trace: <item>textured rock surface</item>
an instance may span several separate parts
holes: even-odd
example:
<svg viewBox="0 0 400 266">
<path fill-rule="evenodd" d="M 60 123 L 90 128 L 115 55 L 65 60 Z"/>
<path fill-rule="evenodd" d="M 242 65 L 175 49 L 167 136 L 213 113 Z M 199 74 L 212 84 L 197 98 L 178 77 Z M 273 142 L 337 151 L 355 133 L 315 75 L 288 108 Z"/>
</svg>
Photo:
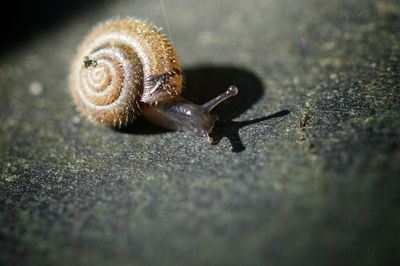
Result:
<svg viewBox="0 0 400 266">
<path fill-rule="evenodd" d="M 234 83 L 240 88 L 240 96 L 215 110 L 226 120 L 213 132 L 213 143 L 184 133 L 163 131 L 139 121 L 134 127 L 119 131 L 96 127 L 79 117 L 69 96 L 66 80 L 70 59 L 82 38 L 96 22 L 117 15 L 144 18 L 166 28 L 159 1 L 119 1 L 86 8 L 79 13 L 71 12 L 60 20 L 36 24 L 35 33 L 3 48 L 0 57 L 0 264 L 81 265 L 335 265 L 386 265 L 397 256 L 400 221 L 399 177 L 400 171 L 400 84 L 400 3 L 396 1 L 315 0 L 215 1 L 164 1 L 171 34 L 185 68 L 187 97 L 199 104 Z"/>
</svg>

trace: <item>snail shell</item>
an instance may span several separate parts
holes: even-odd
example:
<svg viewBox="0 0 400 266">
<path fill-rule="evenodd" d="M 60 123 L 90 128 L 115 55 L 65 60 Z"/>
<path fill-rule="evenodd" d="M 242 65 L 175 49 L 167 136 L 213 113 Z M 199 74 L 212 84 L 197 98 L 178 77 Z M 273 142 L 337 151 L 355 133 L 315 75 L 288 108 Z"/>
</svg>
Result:
<svg viewBox="0 0 400 266">
<path fill-rule="evenodd" d="M 71 93 L 78 110 L 92 121 L 96 123 L 108 126 L 120 127 L 129 123 L 138 116 L 142 107 L 146 105 L 155 105 L 160 101 L 167 101 L 174 98 L 182 92 L 182 77 L 180 64 L 174 48 L 169 40 L 154 26 L 132 18 L 125 19 L 113 19 L 97 25 L 86 37 L 80 46 L 71 66 L 70 85 Z"/>
</svg>

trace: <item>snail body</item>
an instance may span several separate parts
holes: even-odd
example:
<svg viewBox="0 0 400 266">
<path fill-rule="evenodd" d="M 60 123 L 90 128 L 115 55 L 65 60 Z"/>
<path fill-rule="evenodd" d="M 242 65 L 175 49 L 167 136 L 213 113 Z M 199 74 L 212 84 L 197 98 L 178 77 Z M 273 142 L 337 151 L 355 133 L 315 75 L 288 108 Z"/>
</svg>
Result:
<svg viewBox="0 0 400 266">
<path fill-rule="evenodd" d="M 190 130 L 202 136 L 207 136 L 211 131 L 218 116 L 209 114 L 210 110 L 219 103 L 229 97 L 237 94 L 237 88 L 233 86 L 229 87 L 227 91 L 204 105 L 196 105 L 180 97 L 183 77 L 179 60 L 175 50 L 170 41 L 154 26 L 132 18 L 125 19 L 113 19 L 97 25 L 81 44 L 72 62 L 69 81 L 71 94 L 78 110 L 91 121 L 97 124 L 114 127 L 121 127 L 133 122 L 136 117 L 140 115 L 154 124 L 176 130 Z"/>
</svg>

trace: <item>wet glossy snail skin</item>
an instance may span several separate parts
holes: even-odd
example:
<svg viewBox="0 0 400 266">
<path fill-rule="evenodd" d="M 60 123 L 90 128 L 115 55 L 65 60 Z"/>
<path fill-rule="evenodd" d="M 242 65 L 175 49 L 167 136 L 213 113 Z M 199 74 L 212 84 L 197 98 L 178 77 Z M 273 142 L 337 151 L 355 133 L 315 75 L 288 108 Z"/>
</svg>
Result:
<svg viewBox="0 0 400 266">
<path fill-rule="evenodd" d="M 237 88 L 232 86 L 225 92 L 204 105 L 196 105 L 184 99 L 180 96 L 183 78 L 180 64 L 174 48 L 169 40 L 154 26 L 132 18 L 113 19 L 97 25 L 81 44 L 72 62 L 70 77 L 70 91 L 79 111 L 95 123 L 108 126 L 117 127 L 125 126 L 130 123 L 139 115 L 157 125 L 176 130 L 190 130 L 202 136 L 207 136 L 211 131 L 218 116 L 209 114 L 210 110 L 225 99 L 237 94 Z"/>
</svg>

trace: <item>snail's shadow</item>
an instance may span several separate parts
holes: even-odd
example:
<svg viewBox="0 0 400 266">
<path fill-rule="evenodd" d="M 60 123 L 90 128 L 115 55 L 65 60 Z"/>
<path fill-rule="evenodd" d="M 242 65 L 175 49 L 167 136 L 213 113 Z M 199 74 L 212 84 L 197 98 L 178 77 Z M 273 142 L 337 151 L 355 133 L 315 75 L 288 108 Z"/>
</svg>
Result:
<svg viewBox="0 0 400 266">
<path fill-rule="evenodd" d="M 221 121 L 230 120 L 244 113 L 258 101 L 264 95 L 263 85 L 260 79 L 253 73 L 245 69 L 233 67 L 226 67 L 206 66 L 207 65 L 193 68 L 185 69 L 185 85 L 186 89 L 183 92 L 183 97 L 188 99 L 198 104 L 202 104 L 206 102 L 225 91 L 230 85 L 235 85 L 239 90 L 238 95 L 223 102 L 214 109 L 213 109 L 212 113 L 218 114 Z"/>
<path fill-rule="evenodd" d="M 245 149 L 237 130 L 245 126 L 288 114 L 290 111 L 282 111 L 275 114 L 243 122 L 234 122 L 232 119 L 242 114 L 255 104 L 263 95 L 264 92 L 262 82 L 256 75 L 245 69 L 227 66 L 211 66 L 205 65 L 184 69 L 185 77 L 185 89 L 183 93 L 183 97 L 197 104 L 202 104 L 213 98 L 217 95 L 223 92 L 231 85 L 236 85 L 239 90 L 238 96 L 233 97 L 217 106 L 212 112 L 218 115 L 220 119 L 210 136 L 213 140 L 212 144 L 218 144 L 223 137 L 227 137 L 231 143 L 233 152 L 239 152 Z M 125 128 L 119 129 L 120 132 L 131 134 L 155 134 L 169 131 L 152 125 L 139 118 L 136 122 Z"/>
<path fill-rule="evenodd" d="M 259 118 L 254 119 L 250 120 L 237 122 L 230 120 L 222 121 L 221 123 L 217 124 L 209 136 L 212 138 L 212 145 L 216 145 L 220 142 L 223 137 L 225 137 L 230 141 L 232 148 L 232 152 L 241 152 L 245 150 L 245 147 L 240 137 L 239 132 L 240 129 L 246 126 L 254 124 L 271 119 L 281 117 L 289 114 L 291 112 L 288 110 L 283 110 L 273 114 Z"/>
</svg>

